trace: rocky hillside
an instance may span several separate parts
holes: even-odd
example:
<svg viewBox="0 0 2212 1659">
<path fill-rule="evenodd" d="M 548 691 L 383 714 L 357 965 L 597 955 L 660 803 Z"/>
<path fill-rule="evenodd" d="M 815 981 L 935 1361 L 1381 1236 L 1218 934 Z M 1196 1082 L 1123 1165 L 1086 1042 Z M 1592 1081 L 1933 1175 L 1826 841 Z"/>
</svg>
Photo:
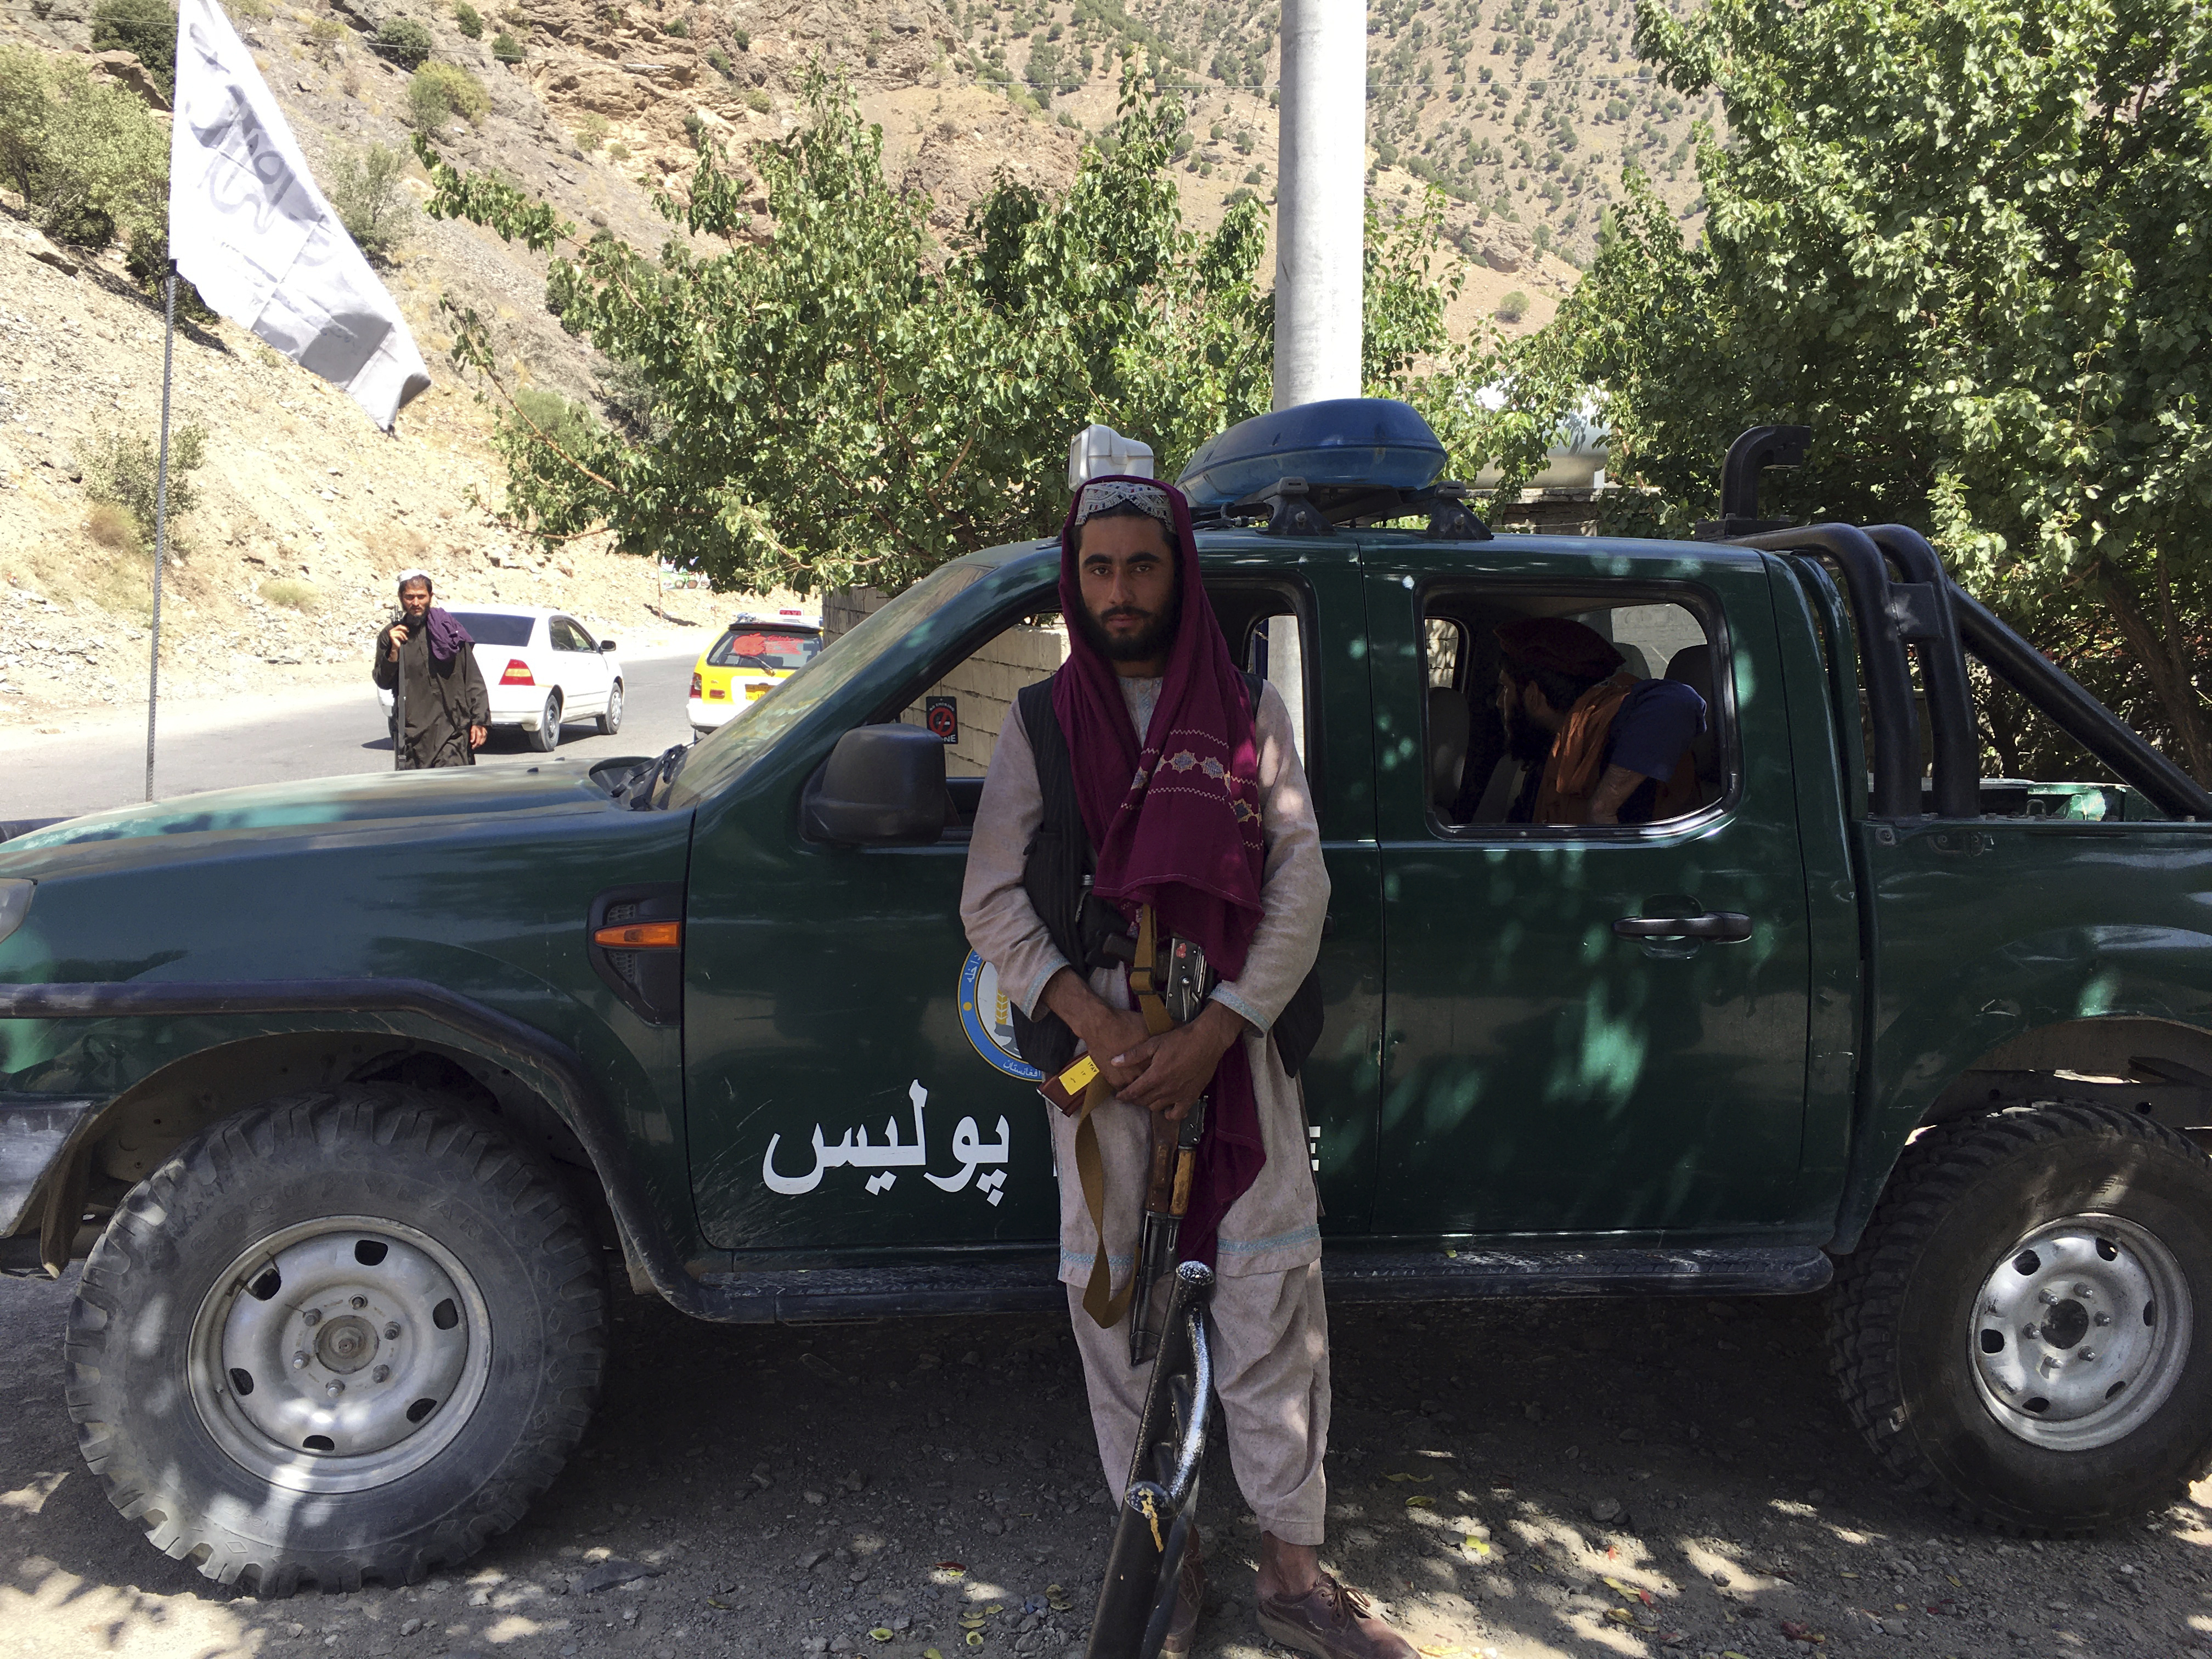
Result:
<svg viewBox="0 0 2212 1659">
<path fill-rule="evenodd" d="M 442 596 L 565 608 L 635 649 L 713 623 L 734 603 L 695 589 L 660 590 L 652 562 L 583 543 L 548 556 L 507 531 L 476 501 L 492 477 L 480 412 L 466 394 L 447 384 L 410 407 L 395 437 L 380 434 L 347 398 L 229 325 L 178 331 L 173 422 L 207 433 L 198 510 L 179 520 L 163 605 L 164 697 L 216 697 L 364 678 L 370 638 L 391 614 L 393 575 L 411 565 L 430 569 Z M 11 220 L 0 219 L 0 725 L 56 726 L 86 710 L 143 701 L 152 562 L 124 528 L 87 501 L 82 454 L 106 434 L 152 432 L 159 417 L 161 317 L 112 261 L 48 263 L 61 255 Z"/>
<path fill-rule="evenodd" d="M 387 20 L 410 17 L 428 29 L 434 57 L 470 71 L 487 94 L 477 120 L 452 119 L 434 137 L 457 163 L 501 171 L 579 220 L 654 246 L 672 233 L 649 204 L 654 187 L 681 188 L 701 128 L 744 147 L 791 130 L 811 64 L 844 72 L 883 133 L 891 174 L 927 192 L 935 228 L 948 234 L 1001 173 L 1053 190 L 1072 179 L 1085 139 L 1112 124 L 1123 57 L 1142 49 L 1183 83 L 1191 109 L 1179 180 L 1190 222 L 1208 229 L 1237 194 L 1273 195 L 1279 8 L 1265 0 L 496 0 L 483 19 L 453 0 L 229 0 L 233 14 L 325 184 L 342 159 L 409 139 L 407 76 L 366 44 Z M 488 413 L 447 367 L 436 303 L 441 292 L 497 319 L 499 353 L 519 382 L 597 402 L 604 365 L 544 313 L 542 261 L 483 232 L 411 213 L 427 187 L 410 162 L 410 220 L 385 271 L 438 380 L 386 439 L 343 398 L 227 324 L 179 332 L 176 417 L 208 433 L 200 510 L 180 522 L 167 629 L 175 693 L 218 695 L 288 678 L 352 675 L 397 568 L 426 564 L 449 592 L 567 606 L 632 638 L 732 608 L 709 594 L 665 600 L 650 564 L 585 541 L 544 557 L 485 510 L 500 498 Z M 1470 264 L 1456 326 L 1523 295 L 1522 329 L 1547 320 L 1593 246 L 1624 155 L 1639 157 L 1685 215 L 1695 211 L 1687 109 L 1633 61 L 1627 0 L 1374 0 L 1370 10 L 1370 187 L 1386 210 L 1406 208 L 1428 183 L 1447 192 L 1449 229 Z M 26 621 L 0 654 L 0 722 L 38 721 L 140 695 L 147 592 L 143 552 L 91 510 L 81 475 L 84 448 L 112 434 L 152 434 L 160 381 L 159 313 L 125 274 L 118 253 L 74 258 L 43 243 L 13 198 L 0 195 L 0 613 Z M 89 52 L 91 0 L 0 0 L 0 37 L 61 52 Z M 519 63 L 494 55 L 500 33 L 520 46 Z"/>
</svg>

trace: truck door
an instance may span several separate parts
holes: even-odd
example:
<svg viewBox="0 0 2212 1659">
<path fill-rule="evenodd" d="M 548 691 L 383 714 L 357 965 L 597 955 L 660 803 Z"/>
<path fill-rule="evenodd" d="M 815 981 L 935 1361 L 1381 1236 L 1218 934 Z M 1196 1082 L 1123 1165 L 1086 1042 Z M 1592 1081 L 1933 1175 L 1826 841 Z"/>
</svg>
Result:
<svg viewBox="0 0 2212 1659">
<path fill-rule="evenodd" d="M 1767 576 L 1758 556 L 1701 549 L 1696 560 L 1658 559 L 1585 540 L 1565 544 L 1513 537 L 1473 550 L 1438 550 L 1409 538 L 1376 538 L 1367 548 L 1388 978 L 1376 1234 L 1721 1234 L 1800 1220 L 1809 954 L 1790 740 Z M 1523 721 L 1518 747 L 1498 705 L 1499 626 L 1528 616 L 1575 619 L 1609 640 L 1637 681 L 1669 678 L 1698 690 L 1709 712 L 1666 807 L 1631 799 L 1660 820 L 1617 828 L 1528 821 L 1550 734 Z M 1685 708 L 1671 688 L 1625 708 Z M 1644 740 L 1667 723 L 1647 714 L 1634 723 Z"/>
<path fill-rule="evenodd" d="M 797 832 L 797 797 L 812 763 L 793 768 L 771 799 L 702 828 L 695 849 L 686 951 L 687 1117 L 697 1206 L 706 1237 L 720 1249 L 1050 1243 L 1059 1209 L 1046 1116 L 990 969 L 969 951 L 958 912 L 969 831 L 997 737 L 1021 688 L 1051 673 L 1066 652 L 1054 589 L 1057 557 L 1002 567 L 885 655 L 869 698 L 848 708 L 848 724 L 889 717 L 936 731 L 945 742 L 949 782 L 961 822 L 930 847 L 835 848 L 809 844 Z M 1364 662 L 1340 649 L 1359 630 L 1341 623 L 1325 697 L 1322 617 L 1358 615 L 1361 581 L 1356 546 L 1345 543 L 1310 573 L 1256 536 L 1252 557 L 1207 560 L 1208 583 L 1240 660 L 1273 678 L 1304 725 L 1309 759 L 1327 766 L 1322 828 L 1337 894 L 1324 961 L 1331 1023 L 1308 1076 L 1325 1200 L 1339 1226 L 1358 1224 L 1372 1181 L 1381 974 Z M 825 755 L 842 726 L 814 740 Z"/>
</svg>

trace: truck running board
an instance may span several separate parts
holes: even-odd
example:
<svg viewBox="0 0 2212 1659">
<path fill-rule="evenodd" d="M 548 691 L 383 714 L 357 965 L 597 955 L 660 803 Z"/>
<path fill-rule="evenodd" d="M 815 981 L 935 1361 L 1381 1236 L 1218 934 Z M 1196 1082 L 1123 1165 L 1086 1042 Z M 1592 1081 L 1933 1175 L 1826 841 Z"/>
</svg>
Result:
<svg viewBox="0 0 2212 1659">
<path fill-rule="evenodd" d="M 1448 1256 L 1442 1249 L 1399 1252 L 1326 1249 L 1323 1259 L 1326 1293 L 1330 1302 L 1437 1301 L 1666 1293 L 1715 1296 L 1806 1293 L 1823 1289 L 1833 1277 L 1831 1260 L 1815 1246 L 1567 1249 L 1469 1249 Z M 713 1272 L 697 1277 L 697 1302 L 690 1310 L 712 1320 L 732 1322 L 810 1322 L 899 1316 L 1054 1310 L 1066 1306 L 1066 1289 L 1055 1279 L 1056 1255 L 1042 1253 L 981 1262 L 918 1263 L 872 1268 L 764 1268 L 750 1272 Z"/>
<path fill-rule="evenodd" d="M 1668 1293 L 1711 1296 L 1806 1293 L 1823 1289 L 1834 1276 L 1832 1260 L 1816 1246 L 1567 1249 L 1474 1248 L 1448 1255 L 1441 1249 L 1400 1252 L 1344 1249 L 1324 1253 L 1325 1291 L 1332 1303 L 1396 1300 L 1447 1300 Z"/>
</svg>

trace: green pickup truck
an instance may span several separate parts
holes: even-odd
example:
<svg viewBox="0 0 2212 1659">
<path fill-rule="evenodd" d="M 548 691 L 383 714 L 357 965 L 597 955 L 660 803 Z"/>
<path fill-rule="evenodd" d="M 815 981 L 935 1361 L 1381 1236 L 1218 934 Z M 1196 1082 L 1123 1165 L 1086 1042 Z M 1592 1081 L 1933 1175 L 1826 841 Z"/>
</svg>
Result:
<svg viewBox="0 0 2212 1659">
<path fill-rule="evenodd" d="M 1212 440 L 1186 469 L 1212 599 L 1242 659 L 1286 692 L 1313 784 L 1334 892 L 1319 964 L 1327 1024 L 1304 1075 L 1333 1299 L 1816 1292 L 1832 1297 L 1833 1369 L 1850 1413 L 1897 1477 L 2001 1528 L 2075 1533 L 2172 1500 L 2212 1455 L 2212 799 L 1948 580 L 1911 530 L 1747 524 L 1773 434 L 1738 445 L 1711 542 L 1492 535 L 1438 474 L 1443 451 L 1404 405 L 1347 401 L 1260 417 Z M 1047 1118 L 990 972 L 963 939 L 957 904 L 983 768 L 1013 691 L 1059 661 L 1055 546 L 1040 541 L 964 556 L 884 604 L 726 727 L 659 758 L 362 776 L 226 791 L 34 828 L 0 845 L 0 1261 L 56 1276 L 84 1257 L 67 1336 L 68 1398 L 84 1455 L 116 1506 L 167 1553 L 264 1595 L 417 1578 L 474 1552 L 554 1480 L 592 1411 L 606 1352 L 610 1270 L 702 1319 L 749 1322 L 1061 1307 Z M 1576 617 L 1610 639 L 1632 672 L 1693 684 L 1709 709 L 1689 810 L 1632 828 L 1516 822 L 1513 754 L 1497 712 L 1498 626 L 1531 615 Z M 1983 778 L 1974 703 L 2002 688 L 2081 751 L 2079 781 Z"/>
</svg>

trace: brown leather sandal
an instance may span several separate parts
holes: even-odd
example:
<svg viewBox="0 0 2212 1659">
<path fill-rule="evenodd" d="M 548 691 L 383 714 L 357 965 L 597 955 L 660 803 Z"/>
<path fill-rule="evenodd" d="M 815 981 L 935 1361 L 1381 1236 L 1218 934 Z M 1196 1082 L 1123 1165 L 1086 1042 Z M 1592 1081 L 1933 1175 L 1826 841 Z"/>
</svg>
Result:
<svg viewBox="0 0 2212 1659">
<path fill-rule="evenodd" d="M 1320 1659 L 1416 1659 L 1416 1648 L 1382 1619 L 1363 1595 L 1323 1571 L 1317 1583 L 1304 1595 L 1297 1598 L 1263 1596 L 1258 1601 L 1258 1622 L 1262 1634 L 1273 1641 Z"/>
</svg>

